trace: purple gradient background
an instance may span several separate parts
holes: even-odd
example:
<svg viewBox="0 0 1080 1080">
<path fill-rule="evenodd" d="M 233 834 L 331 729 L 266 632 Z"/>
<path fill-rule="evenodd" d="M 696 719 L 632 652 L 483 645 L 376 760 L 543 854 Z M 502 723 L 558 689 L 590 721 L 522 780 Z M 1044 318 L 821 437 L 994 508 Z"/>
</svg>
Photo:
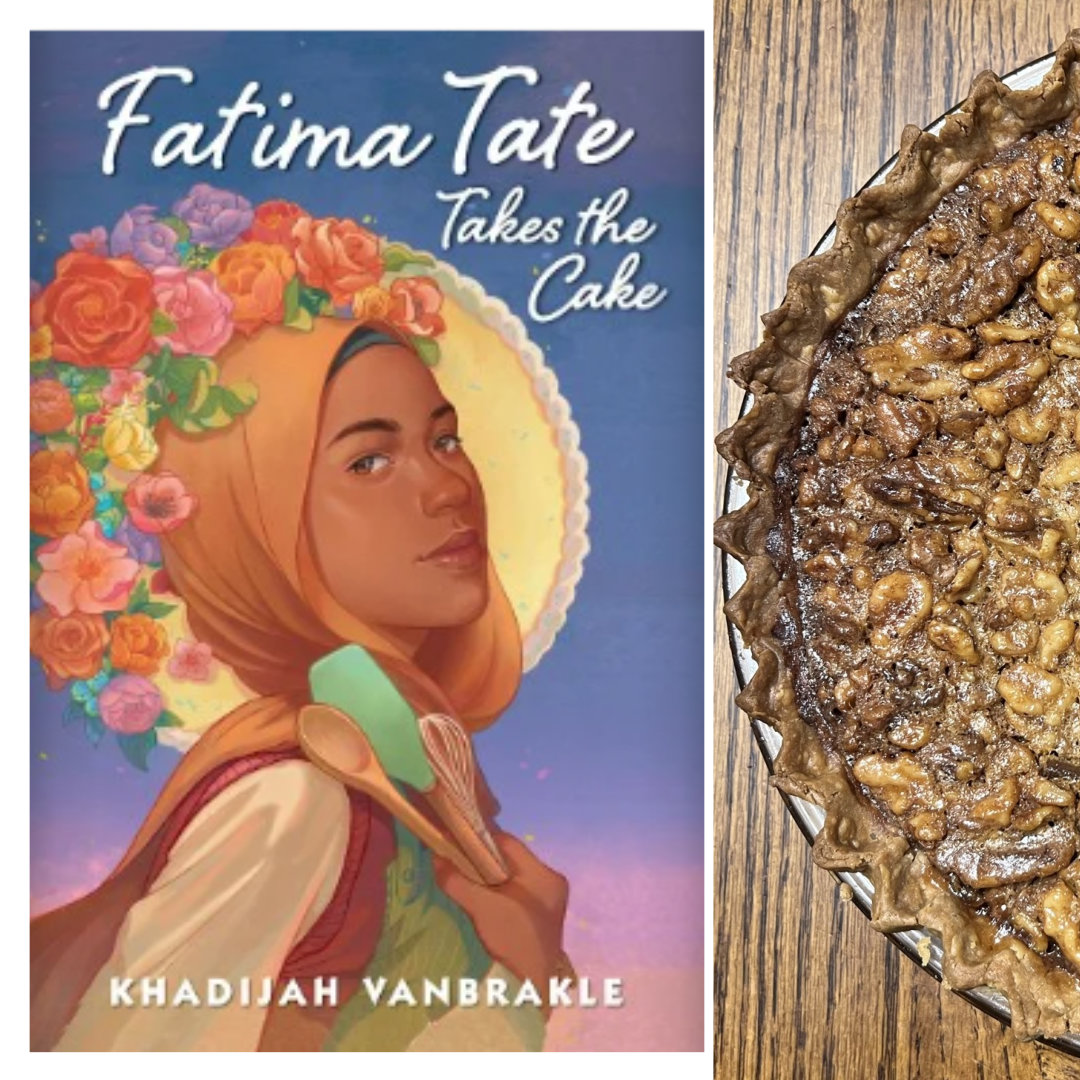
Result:
<svg viewBox="0 0 1080 1080">
<path fill-rule="evenodd" d="M 628 1004 L 623 1009 L 567 1012 L 552 1021 L 551 1049 L 704 1049 L 704 898 L 703 831 L 705 701 L 703 663 L 701 388 L 703 364 L 703 43 L 701 34 L 231 34 L 33 34 L 31 104 L 32 277 L 47 280 L 71 233 L 113 223 L 124 210 L 141 202 L 167 206 L 199 179 L 230 188 L 253 200 L 291 198 L 318 215 L 375 216 L 377 230 L 435 252 L 447 209 L 433 193 L 481 183 L 500 196 L 516 183 L 528 184 L 527 213 L 571 215 L 593 197 L 629 185 L 633 210 L 659 221 L 639 277 L 667 285 L 669 298 L 651 313 L 582 313 L 528 328 L 557 373 L 580 428 L 590 470 L 592 550 L 566 628 L 500 722 L 477 740 L 480 757 L 503 806 L 503 827 L 533 837 L 536 851 L 572 881 L 566 944 L 581 974 L 623 976 Z M 149 773 L 133 771 L 108 739 L 95 751 L 78 730 L 61 726 L 62 703 L 31 665 L 31 909 L 43 911 L 85 892 L 111 869 L 177 759 L 169 749 L 153 753 Z M 405 121 L 436 134 L 436 146 L 407 170 L 256 172 L 247 160 L 250 137 L 235 139 L 225 173 L 176 166 L 156 171 L 148 162 L 152 137 L 177 120 L 211 120 L 249 78 L 260 80 L 267 103 L 287 87 L 298 101 L 289 114 L 366 133 L 382 122 Z M 604 113 L 637 130 L 632 146 L 610 164 L 586 169 L 564 151 L 558 169 L 476 162 L 466 178 L 451 174 L 452 144 L 472 97 L 441 84 L 443 70 L 476 74 L 502 63 L 533 65 L 543 78 L 535 89 L 518 83 L 497 95 L 480 135 L 514 115 L 540 115 L 587 78 Z M 97 95 L 112 79 L 151 64 L 182 64 L 197 71 L 195 86 L 162 85 L 147 100 L 156 125 L 128 134 L 113 178 L 100 174 L 105 116 L 96 109 Z M 566 241 L 556 246 L 465 245 L 440 254 L 524 316 L 534 268 L 572 249 Z M 603 247 L 590 253 L 590 278 L 607 281 L 626 249 Z"/>
</svg>

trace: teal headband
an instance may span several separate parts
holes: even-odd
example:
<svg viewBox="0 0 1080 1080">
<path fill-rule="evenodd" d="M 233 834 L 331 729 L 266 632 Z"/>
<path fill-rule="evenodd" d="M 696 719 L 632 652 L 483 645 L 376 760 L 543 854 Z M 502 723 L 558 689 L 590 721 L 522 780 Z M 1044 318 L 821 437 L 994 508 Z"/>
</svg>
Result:
<svg viewBox="0 0 1080 1080">
<path fill-rule="evenodd" d="M 403 345 L 401 340 L 383 331 L 362 325 L 357 327 L 350 333 L 339 347 L 335 355 L 327 376 L 328 380 L 334 377 L 349 359 L 365 349 L 377 345 Z"/>
</svg>

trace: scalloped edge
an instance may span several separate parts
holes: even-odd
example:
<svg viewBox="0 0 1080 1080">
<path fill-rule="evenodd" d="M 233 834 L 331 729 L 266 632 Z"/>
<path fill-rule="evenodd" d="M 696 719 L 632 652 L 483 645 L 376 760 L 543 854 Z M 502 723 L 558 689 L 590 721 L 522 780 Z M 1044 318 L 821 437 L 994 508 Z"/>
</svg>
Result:
<svg viewBox="0 0 1080 1080">
<path fill-rule="evenodd" d="M 574 600 L 590 545 L 587 531 L 590 515 L 588 501 L 587 461 L 580 447 L 580 430 L 572 417 L 569 403 L 560 391 L 557 377 L 546 362 L 542 351 L 529 337 L 524 324 L 501 299 L 488 293 L 480 283 L 433 255 L 435 267 L 431 275 L 468 313 L 498 334 L 519 357 L 554 436 L 563 463 L 565 508 L 563 519 L 564 532 L 561 555 L 545 601 L 522 642 L 524 672 L 532 670 L 552 645 Z"/>
<path fill-rule="evenodd" d="M 943 946 L 942 977 L 945 985 L 962 991 L 991 986 L 1008 998 L 1014 1035 L 1025 1040 L 1080 1032 L 1080 981 L 1011 936 L 995 942 L 993 926 L 967 908 L 924 854 L 913 850 L 902 836 L 889 830 L 853 788 L 840 761 L 831 759 L 812 726 L 800 717 L 782 646 L 772 632 L 779 618 L 795 614 L 794 582 L 785 581 L 767 551 L 766 539 L 778 520 L 775 497 L 775 465 L 797 431 L 813 377 L 814 351 L 843 317 L 877 283 L 886 262 L 928 218 L 941 199 L 981 163 L 1021 137 L 1080 111 L 1080 30 L 1073 29 L 1057 52 L 1053 65 L 1039 87 L 1013 91 L 988 71 L 977 76 L 966 99 L 935 136 L 909 125 L 904 131 L 896 164 L 883 182 L 844 202 L 838 212 L 833 247 L 792 267 L 783 304 L 761 318 L 765 328 L 760 346 L 731 360 L 728 374 L 755 398 L 752 410 L 716 438 L 716 449 L 748 486 L 746 504 L 715 522 L 714 543 L 745 565 L 747 581 L 723 608 L 752 653 L 759 669 L 735 702 L 749 715 L 770 725 L 783 737 L 772 782 L 782 790 L 823 807 L 826 820 L 813 845 L 814 861 L 827 869 L 865 872 L 875 888 L 870 924 L 884 932 L 921 927 L 939 934 Z"/>
</svg>

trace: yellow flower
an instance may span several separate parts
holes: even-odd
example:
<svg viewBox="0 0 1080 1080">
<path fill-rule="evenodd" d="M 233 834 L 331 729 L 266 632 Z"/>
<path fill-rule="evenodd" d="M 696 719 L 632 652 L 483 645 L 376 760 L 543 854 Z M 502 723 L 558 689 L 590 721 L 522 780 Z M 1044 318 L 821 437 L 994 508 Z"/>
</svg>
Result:
<svg viewBox="0 0 1080 1080">
<path fill-rule="evenodd" d="M 353 297 L 352 308 L 354 316 L 361 321 L 379 321 L 386 320 L 389 316 L 393 301 L 389 291 L 377 285 L 369 285 L 356 292 Z"/>
<path fill-rule="evenodd" d="M 36 362 L 51 359 L 53 346 L 51 327 L 44 325 L 32 331 L 30 337 L 30 362 Z"/>
<path fill-rule="evenodd" d="M 158 447 L 147 421 L 145 408 L 134 408 L 128 407 L 115 410 L 105 425 L 102 437 L 102 447 L 112 465 L 122 469 L 140 472 L 149 467 L 158 455 Z"/>
</svg>

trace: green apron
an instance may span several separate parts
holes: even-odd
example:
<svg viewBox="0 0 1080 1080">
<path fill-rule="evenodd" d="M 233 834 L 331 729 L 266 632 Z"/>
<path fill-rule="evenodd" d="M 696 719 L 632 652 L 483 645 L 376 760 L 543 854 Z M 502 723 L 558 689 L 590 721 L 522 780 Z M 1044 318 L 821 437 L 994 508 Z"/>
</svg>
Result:
<svg viewBox="0 0 1080 1080">
<path fill-rule="evenodd" d="M 339 1051 L 403 1051 L 427 1026 L 450 1011 L 440 999 L 425 1005 L 423 999 L 424 980 L 450 979 L 451 1001 L 455 1001 L 458 978 L 482 979 L 493 964 L 466 914 L 437 887 L 429 850 L 396 821 L 397 854 L 386 869 L 387 900 L 382 929 L 374 954 L 363 974 L 369 985 L 376 988 L 380 979 L 386 980 L 377 1006 L 363 987 L 341 1007 L 324 1049 Z M 524 1050 L 542 1050 L 545 1024 L 539 1009 L 532 1004 L 501 1009 L 516 1031 Z M 400 979 L 405 980 L 417 1003 L 403 1002 L 391 1005 L 387 1002 Z M 511 984 L 508 989 L 511 1001 L 518 986 Z"/>
<path fill-rule="evenodd" d="M 407 1049 L 414 1039 L 453 1008 L 436 999 L 426 1005 L 423 998 L 424 982 L 450 979 L 451 1003 L 457 1000 L 458 979 L 482 980 L 494 964 L 464 911 L 437 886 L 430 851 L 395 820 L 396 853 L 386 869 L 386 904 L 381 931 L 373 957 L 364 970 L 365 984 L 341 1008 L 323 1049 L 339 1051 L 399 1051 Z M 414 712 L 365 648 L 351 644 L 320 660 L 311 670 L 312 699 L 336 707 L 350 716 L 367 734 L 383 767 L 401 788 L 403 780 L 425 788 L 434 779 L 421 746 Z M 499 1008 L 511 1025 L 524 1050 L 542 1050 L 545 1024 L 541 1011 L 533 1004 Z M 392 993 L 403 979 L 417 1001 L 389 1004 Z M 508 995 L 512 1001 L 520 985 L 508 974 Z M 371 1000 L 381 979 L 386 979 L 377 1005 Z"/>
</svg>

